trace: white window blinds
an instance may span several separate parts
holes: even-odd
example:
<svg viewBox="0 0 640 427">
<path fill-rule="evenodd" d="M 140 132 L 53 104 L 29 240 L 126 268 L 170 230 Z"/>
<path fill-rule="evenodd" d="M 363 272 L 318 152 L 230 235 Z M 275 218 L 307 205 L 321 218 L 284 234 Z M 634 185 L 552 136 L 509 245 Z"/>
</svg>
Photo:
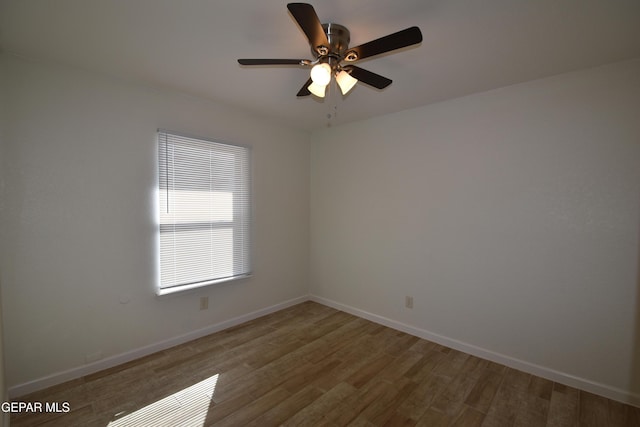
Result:
<svg viewBox="0 0 640 427">
<path fill-rule="evenodd" d="M 225 144 L 158 131 L 159 175 L 160 294 L 168 293 L 235 279 L 250 275 L 250 173 L 249 148 Z"/>
</svg>

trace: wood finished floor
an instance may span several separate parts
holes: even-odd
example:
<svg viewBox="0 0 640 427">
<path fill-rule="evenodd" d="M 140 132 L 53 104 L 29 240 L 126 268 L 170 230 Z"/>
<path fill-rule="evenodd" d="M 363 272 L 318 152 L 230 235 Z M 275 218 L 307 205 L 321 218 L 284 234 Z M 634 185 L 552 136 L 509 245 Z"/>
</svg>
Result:
<svg viewBox="0 0 640 427">
<path fill-rule="evenodd" d="M 265 426 L 276 425 L 299 426 L 370 426 L 379 425 L 402 426 L 640 426 L 640 409 L 540 378 L 433 343 L 312 302 L 306 302 L 230 329 L 91 375 L 13 400 L 47 402 L 69 402 L 72 411 L 66 414 L 43 414 L 11 416 L 11 427 L 42 425 L 51 426 Z"/>
</svg>

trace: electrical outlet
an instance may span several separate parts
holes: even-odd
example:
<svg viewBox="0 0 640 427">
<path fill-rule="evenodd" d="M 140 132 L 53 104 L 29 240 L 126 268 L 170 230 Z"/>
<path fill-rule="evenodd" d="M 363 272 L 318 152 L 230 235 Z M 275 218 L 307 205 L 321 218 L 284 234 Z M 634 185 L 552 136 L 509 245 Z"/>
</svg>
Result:
<svg viewBox="0 0 640 427">
<path fill-rule="evenodd" d="M 413 297 L 409 296 L 406 296 L 405 299 L 405 307 L 411 309 L 413 308 Z"/>
<path fill-rule="evenodd" d="M 204 310 L 208 309 L 209 302 L 208 300 L 208 296 L 204 296 L 200 298 L 200 310 Z"/>
</svg>

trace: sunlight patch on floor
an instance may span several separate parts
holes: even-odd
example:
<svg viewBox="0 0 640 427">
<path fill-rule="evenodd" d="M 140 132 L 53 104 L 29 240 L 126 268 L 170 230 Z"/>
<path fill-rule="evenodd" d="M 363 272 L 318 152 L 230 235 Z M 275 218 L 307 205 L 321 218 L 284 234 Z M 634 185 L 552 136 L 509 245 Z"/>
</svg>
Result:
<svg viewBox="0 0 640 427">
<path fill-rule="evenodd" d="M 107 427 L 133 427 L 187 424 L 191 426 L 202 426 L 206 418 L 209 406 L 220 374 L 215 375 L 166 397 L 131 413 L 120 415 L 116 414 L 117 419 L 109 423 Z"/>
</svg>

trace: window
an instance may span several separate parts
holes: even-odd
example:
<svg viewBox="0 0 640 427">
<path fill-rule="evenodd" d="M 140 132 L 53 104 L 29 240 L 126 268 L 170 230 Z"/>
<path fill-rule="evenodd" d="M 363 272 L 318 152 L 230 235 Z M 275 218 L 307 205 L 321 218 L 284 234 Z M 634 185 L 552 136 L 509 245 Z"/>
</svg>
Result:
<svg viewBox="0 0 640 427">
<path fill-rule="evenodd" d="M 249 151 L 247 147 L 225 144 L 158 131 L 159 175 L 159 221 L 160 273 L 159 294 L 165 294 L 250 276 L 250 194 Z"/>
</svg>

